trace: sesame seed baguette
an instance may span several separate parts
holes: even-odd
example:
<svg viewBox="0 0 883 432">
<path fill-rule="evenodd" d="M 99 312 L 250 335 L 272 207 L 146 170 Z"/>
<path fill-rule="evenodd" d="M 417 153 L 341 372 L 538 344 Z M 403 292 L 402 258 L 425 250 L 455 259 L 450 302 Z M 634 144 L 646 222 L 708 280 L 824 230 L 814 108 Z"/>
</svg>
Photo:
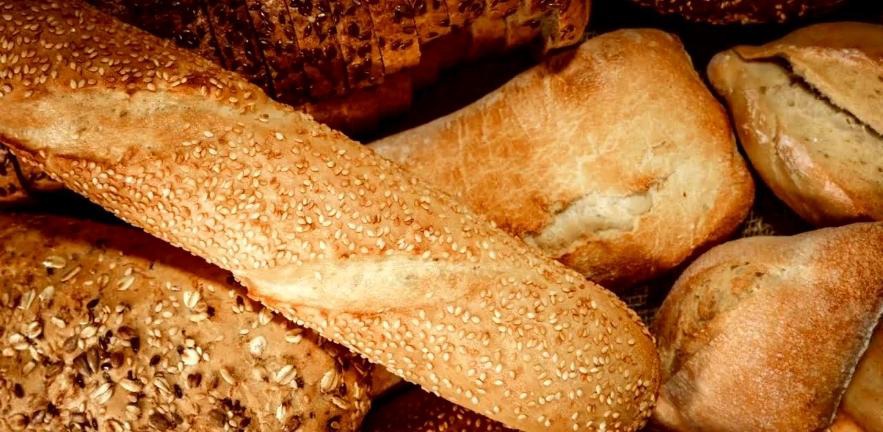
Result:
<svg viewBox="0 0 883 432">
<path fill-rule="evenodd" d="M 369 365 L 346 350 L 246 299 L 244 289 L 233 283 L 229 273 L 134 229 L 71 219 L 6 213 L 0 217 L 0 330 L 0 417 L 0 429 L 6 431 L 121 430 L 258 431 L 356 431 L 370 404 Z"/>
<path fill-rule="evenodd" d="M 658 381 L 658 361 L 652 340 L 636 315 L 610 292 L 552 261 L 373 152 L 284 105 L 274 103 L 256 87 L 173 46 L 72 1 L 51 1 L 33 6 L 10 0 L 0 0 L 0 46 L 0 58 L 27 58 L 28 68 L 17 74 L 4 69 L 0 85 L 12 88 L 0 98 L 0 136 L 20 157 L 39 166 L 71 188 L 144 230 L 233 272 L 255 298 L 433 392 L 517 429 L 562 431 L 576 428 L 633 431 L 642 426 L 653 405 Z"/>
<path fill-rule="evenodd" d="M 653 420 L 670 431 L 820 431 L 830 426 L 845 390 L 855 380 L 868 379 L 854 373 L 883 314 L 883 223 L 865 223 L 809 232 L 789 237 L 754 237 L 735 240 L 710 250 L 689 266 L 679 278 L 658 313 L 653 325 L 662 358 L 664 381 Z M 861 410 L 867 406 L 880 413 L 872 398 L 863 404 L 853 399 L 848 406 Z"/>
</svg>

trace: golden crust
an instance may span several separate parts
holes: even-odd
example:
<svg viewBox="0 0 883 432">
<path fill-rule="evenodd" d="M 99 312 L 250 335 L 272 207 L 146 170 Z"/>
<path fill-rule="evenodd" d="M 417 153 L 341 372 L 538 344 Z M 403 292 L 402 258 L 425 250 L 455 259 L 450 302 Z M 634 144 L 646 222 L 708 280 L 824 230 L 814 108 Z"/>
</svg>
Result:
<svg viewBox="0 0 883 432">
<path fill-rule="evenodd" d="M 741 143 L 756 170 L 778 197 L 803 218 L 817 226 L 833 225 L 866 220 L 883 220 L 883 139 L 850 113 L 842 110 L 816 94 L 805 83 L 791 75 L 786 68 L 772 61 L 749 61 L 742 58 L 738 50 L 723 51 L 714 57 L 708 67 L 710 81 L 730 106 Z"/>
<path fill-rule="evenodd" d="M 781 57 L 789 63 L 793 71 L 838 106 L 854 115 L 875 130 L 879 134 L 883 135 L 883 110 L 880 105 L 883 94 L 883 25 L 853 22 L 839 22 L 812 25 L 797 30 L 780 39 L 758 47 L 741 46 L 734 49 L 745 60 L 760 60 Z"/>
<path fill-rule="evenodd" d="M 765 431 L 820 430 L 830 424 L 845 389 L 883 311 L 883 223 L 867 223 L 810 232 L 791 237 L 753 237 L 729 242 L 706 253 L 684 271 L 661 307 L 654 324 L 663 367 L 663 383 L 654 420 L 673 430 Z"/>
<path fill-rule="evenodd" d="M 724 111 L 700 81 L 680 43 L 673 36 L 654 30 L 622 30 L 593 38 L 574 51 L 563 53 L 524 73 L 472 105 L 420 127 L 375 142 L 370 147 L 439 187 L 446 189 L 514 235 L 528 239 L 550 255 L 605 286 L 621 286 L 648 279 L 674 267 L 697 250 L 730 234 L 745 216 L 753 199 L 753 184 L 738 151 Z M 571 232 L 558 236 L 569 224 Z"/>
<path fill-rule="evenodd" d="M 230 274 L 134 229 L 61 218 L 0 214 L 0 339 L 0 430 L 57 431 L 97 422 L 103 430 L 277 431 L 281 430 L 356 431 L 370 405 L 368 365 L 343 349 L 288 321 L 244 297 L 245 290 L 230 282 Z"/>
<path fill-rule="evenodd" d="M 0 100 L 0 134 L 22 158 L 38 165 L 70 187 L 145 230 L 233 272 L 255 298 L 444 397 L 523 430 L 571 430 L 575 427 L 630 431 L 640 428 L 652 407 L 658 381 L 658 362 L 652 341 L 636 315 L 609 292 L 549 260 L 373 152 L 285 106 L 274 103 L 253 86 L 155 38 L 140 34 L 74 2 L 52 1 L 33 6 L 1 0 L 0 13 L 10 19 L 0 21 L 0 56 L 27 58 L 28 73 L 5 73 L 0 84 L 11 88 Z"/>
</svg>

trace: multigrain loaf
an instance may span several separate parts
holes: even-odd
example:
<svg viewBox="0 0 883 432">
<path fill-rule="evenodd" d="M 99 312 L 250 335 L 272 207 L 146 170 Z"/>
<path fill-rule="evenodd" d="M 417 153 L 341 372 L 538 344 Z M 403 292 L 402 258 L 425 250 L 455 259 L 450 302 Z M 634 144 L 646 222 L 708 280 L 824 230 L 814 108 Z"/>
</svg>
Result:
<svg viewBox="0 0 883 432">
<path fill-rule="evenodd" d="M 574 51 L 564 52 L 523 73 L 475 103 L 445 117 L 372 143 L 369 147 L 461 199 L 511 233 L 539 247 L 543 251 L 605 286 L 622 286 L 649 279 L 681 263 L 696 250 L 728 235 L 746 215 L 753 199 L 753 183 L 739 154 L 726 115 L 699 79 L 677 38 L 657 30 L 620 30 L 590 39 Z"/>
<path fill-rule="evenodd" d="M 435 81 L 440 70 L 470 59 L 537 41 L 545 34 L 546 49 L 578 42 L 588 21 L 589 0 L 554 2 L 503 0 L 372 0 L 367 2 L 347 0 L 227 0 L 220 2 L 201 0 L 87 0 L 99 9 L 141 29 L 171 40 L 223 66 L 241 73 L 276 99 L 307 112 L 320 121 L 348 133 L 364 132 L 378 126 L 378 119 L 406 111 L 412 95 L 411 82 L 420 87 Z"/>
<path fill-rule="evenodd" d="M 3 72 L 0 88 L 5 88 L 0 105 L 0 138 L 26 161 L 41 167 L 70 187 L 145 230 L 233 272 L 254 298 L 439 395 L 518 429 L 562 431 L 575 429 L 635 431 L 642 426 L 653 405 L 659 376 L 654 344 L 637 317 L 616 296 L 537 252 L 387 160 L 291 108 L 271 101 L 256 87 L 150 35 L 137 33 L 101 14 L 62 0 L 33 5 L 3 0 L 0 9 L 10 19 L 0 21 L 0 55 L 28 58 L 28 74 Z M 148 83 L 134 77 L 156 77 Z"/>
<path fill-rule="evenodd" d="M 762 431 L 812 431 L 825 429 L 830 423 L 851 380 L 861 379 L 855 370 L 883 313 L 883 223 L 863 223 L 809 232 L 790 237 L 753 237 L 733 241 L 710 250 L 687 268 L 665 300 L 653 324 L 662 360 L 663 384 L 653 419 L 671 430 Z"/>
<path fill-rule="evenodd" d="M 803 218 L 816 225 L 833 225 L 863 220 L 883 220 L 883 119 L 880 108 L 883 86 L 883 26 L 857 23 L 834 23 L 810 26 L 763 47 L 740 47 L 718 54 L 709 65 L 709 79 L 730 105 L 742 145 L 761 177 L 783 201 Z"/>
<path fill-rule="evenodd" d="M 368 365 L 346 351 L 251 301 L 226 272 L 135 229 L 55 217 L 0 214 L 0 363 L 0 429 L 6 431 L 117 430 L 264 431 L 356 431 L 369 406 Z"/>
</svg>

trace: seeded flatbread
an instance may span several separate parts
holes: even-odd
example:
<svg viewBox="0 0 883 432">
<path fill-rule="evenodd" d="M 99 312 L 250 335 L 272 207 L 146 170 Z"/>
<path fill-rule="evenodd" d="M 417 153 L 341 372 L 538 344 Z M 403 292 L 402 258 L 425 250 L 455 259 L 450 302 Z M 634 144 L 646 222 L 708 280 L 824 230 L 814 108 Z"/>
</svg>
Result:
<svg viewBox="0 0 883 432">
<path fill-rule="evenodd" d="M 90 423 L 103 431 L 133 430 L 250 431 L 354 431 L 369 407 L 367 366 L 339 347 L 287 321 L 249 300 L 227 273 L 137 230 L 63 218 L 4 214 L 0 216 L 0 390 L 0 430 L 57 431 L 90 429 Z"/>
</svg>

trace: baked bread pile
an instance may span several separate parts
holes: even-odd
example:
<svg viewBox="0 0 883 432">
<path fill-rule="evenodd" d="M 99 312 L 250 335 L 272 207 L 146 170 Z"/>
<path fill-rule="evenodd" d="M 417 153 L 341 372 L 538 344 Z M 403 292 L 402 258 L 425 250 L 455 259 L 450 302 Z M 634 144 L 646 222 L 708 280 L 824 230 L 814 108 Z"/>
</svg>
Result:
<svg viewBox="0 0 883 432">
<path fill-rule="evenodd" d="M 653 29 L 615 30 L 556 53 L 464 109 L 363 146 L 305 113 L 323 99 L 360 112 L 355 92 L 371 93 L 370 104 L 396 104 L 377 95 L 433 76 L 419 65 L 444 63 L 444 47 L 467 59 L 543 36 L 551 48 L 581 39 L 586 3 L 458 0 L 410 3 L 285 0 L 138 2 L 58 0 L 39 2 L 0 1 L 0 202 L 9 208 L 30 199 L 30 212 L 0 212 L 0 430 L 491 431 L 701 431 L 883 431 L 883 160 L 880 115 L 883 33 L 879 25 L 840 22 L 810 26 L 763 46 L 728 49 L 711 60 L 707 75 L 733 116 L 714 99 L 677 36 Z M 756 189 L 738 143 L 761 182 L 800 217 L 819 228 L 791 236 L 732 237 L 758 232 L 777 234 L 751 209 Z M 63 186 L 118 216 L 111 224 L 40 214 L 56 197 L 38 192 Z M 649 328 L 613 293 L 664 278 L 677 279 Z M 466 45 L 443 45 L 448 37 L 466 37 Z"/>
</svg>

